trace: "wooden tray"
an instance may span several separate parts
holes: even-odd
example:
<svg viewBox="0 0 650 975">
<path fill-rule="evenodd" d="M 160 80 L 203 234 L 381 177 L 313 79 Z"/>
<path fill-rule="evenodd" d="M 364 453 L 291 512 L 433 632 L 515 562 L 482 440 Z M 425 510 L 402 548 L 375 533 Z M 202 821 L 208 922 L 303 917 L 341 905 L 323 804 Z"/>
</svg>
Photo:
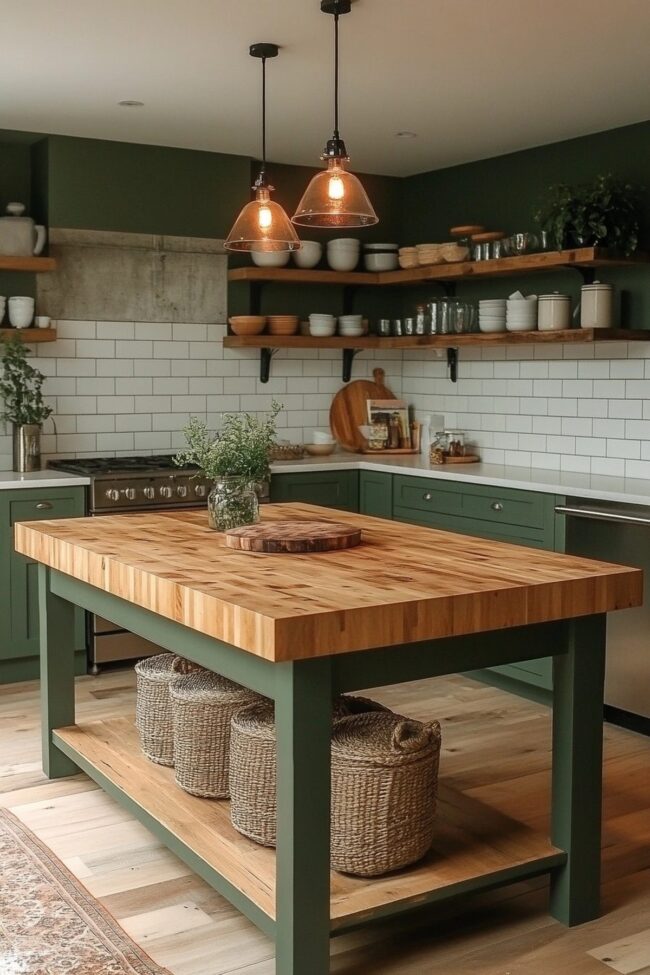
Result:
<svg viewBox="0 0 650 975">
<path fill-rule="evenodd" d="M 419 449 L 409 448 L 398 448 L 374 450 L 369 448 L 363 448 L 360 452 L 367 455 L 367 454 L 379 456 L 392 455 L 412 455 L 421 453 Z"/>
<path fill-rule="evenodd" d="M 353 452 L 362 452 L 366 442 L 359 429 L 359 425 L 367 425 L 368 421 L 366 404 L 369 399 L 385 399 L 392 400 L 396 398 L 384 384 L 385 374 L 383 369 L 377 368 L 373 370 L 374 382 L 369 380 L 357 380 L 345 385 L 335 396 L 330 407 L 330 425 L 332 433 L 340 445 L 346 450 Z"/>
<path fill-rule="evenodd" d="M 357 546 L 361 540 L 361 530 L 343 523 L 324 521 L 286 521 L 282 522 L 269 522 L 227 530 L 225 536 L 227 547 L 247 552 L 270 553 L 288 553 L 299 554 L 340 550 Z"/>
<path fill-rule="evenodd" d="M 446 457 L 443 465 L 432 465 L 435 466 L 444 466 L 448 464 L 467 464 L 480 462 L 480 456 L 473 454 L 467 454 L 461 457 Z"/>
</svg>

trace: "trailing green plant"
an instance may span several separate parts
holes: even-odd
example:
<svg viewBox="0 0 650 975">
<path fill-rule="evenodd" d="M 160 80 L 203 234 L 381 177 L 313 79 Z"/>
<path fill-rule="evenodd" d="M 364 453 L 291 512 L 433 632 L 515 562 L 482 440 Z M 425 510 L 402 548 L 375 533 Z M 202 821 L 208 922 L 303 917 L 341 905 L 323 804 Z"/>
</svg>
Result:
<svg viewBox="0 0 650 975">
<path fill-rule="evenodd" d="M 211 434 L 205 422 L 194 416 L 183 430 L 188 446 L 175 457 L 175 462 L 180 466 L 194 463 L 211 481 L 226 477 L 240 477 L 252 483 L 264 481 L 269 475 L 269 451 L 276 439 L 276 419 L 283 406 L 274 400 L 270 413 L 262 417 L 245 413 L 229 413 L 224 415 L 222 427 L 217 434 Z"/>
<path fill-rule="evenodd" d="M 1 414 L 3 420 L 19 425 L 40 424 L 54 412 L 44 401 L 41 389 L 45 378 L 41 372 L 30 365 L 27 359 L 30 351 L 22 341 L 13 338 L 3 341 L 4 346 L 1 359 L 3 367 L 3 374 L 0 380 L 0 395 L 4 401 L 4 408 Z"/>
<path fill-rule="evenodd" d="M 573 186 L 562 183 L 550 187 L 547 202 L 534 213 L 534 218 L 542 230 L 546 231 L 557 248 L 588 246 L 606 247 L 628 257 L 638 248 L 639 228 L 639 190 L 630 183 L 608 174 L 598 176 L 591 182 Z"/>
</svg>

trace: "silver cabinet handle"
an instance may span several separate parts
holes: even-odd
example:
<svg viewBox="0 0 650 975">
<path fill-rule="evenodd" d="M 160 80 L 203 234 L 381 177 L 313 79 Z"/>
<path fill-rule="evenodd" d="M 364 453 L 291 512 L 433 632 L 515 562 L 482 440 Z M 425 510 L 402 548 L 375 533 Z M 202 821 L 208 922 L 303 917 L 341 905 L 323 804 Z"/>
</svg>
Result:
<svg viewBox="0 0 650 975">
<path fill-rule="evenodd" d="M 556 514 L 587 519 L 620 524 L 632 525 L 650 527 L 650 518 L 645 517 L 612 510 L 593 508 L 587 508 L 559 505 L 554 508 Z"/>
<path fill-rule="evenodd" d="M 50 502 L 44 501 L 45 502 L 40 502 L 35 505 L 37 506 L 35 506 L 37 510 L 49 510 L 52 508 L 52 504 Z"/>
<path fill-rule="evenodd" d="M 497 501 L 495 501 L 491 503 L 491 509 L 497 512 L 499 512 L 503 510 L 503 504 Z"/>
<path fill-rule="evenodd" d="M 427 501 L 431 501 L 432 499 L 432 495 L 430 492 L 426 492 L 423 496 L 423 500 Z"/>
</svg>

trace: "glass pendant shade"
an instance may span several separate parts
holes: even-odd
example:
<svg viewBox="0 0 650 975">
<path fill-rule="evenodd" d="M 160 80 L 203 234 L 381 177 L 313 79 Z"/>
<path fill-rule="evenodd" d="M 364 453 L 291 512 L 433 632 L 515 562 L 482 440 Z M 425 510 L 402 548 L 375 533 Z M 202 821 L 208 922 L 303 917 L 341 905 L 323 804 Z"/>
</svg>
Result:
<svg viewBox="0 0 650 975">
<path fill-rule="evenodd" d="M 339 158 L 329 158 L 327 169 L 313 177 L 304 194 L 292 219 L 295 224 L 302 226 L 315 226 L 328 228 L 349 228 L 369 226 L 377 223 L 378 219 L 362 184 L 356 176 L 345 169 L 346 160 Z"/>
<path fill-rule="evenodd" d="M 230 232 L 224 245 L 225 249 L 235 251 L 249 251 L 253 250 L 266 252 L 291 251 L 300 249 L 301 243 L 287 214 L 281 206 L 270 199 L 270 186 L 257 186 L 254 200 L 244 206 Z"/>
</svg>

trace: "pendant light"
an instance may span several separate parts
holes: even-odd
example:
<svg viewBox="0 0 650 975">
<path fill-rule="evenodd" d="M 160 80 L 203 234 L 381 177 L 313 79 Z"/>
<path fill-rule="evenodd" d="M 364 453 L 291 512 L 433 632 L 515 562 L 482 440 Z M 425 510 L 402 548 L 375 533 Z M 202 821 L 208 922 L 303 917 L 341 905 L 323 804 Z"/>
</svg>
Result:
<svg viewBox="0 0 650 975">
<path fill-rule="evenodd" d="M 339 16 L 351 11 L 351 0 L 321 0 L 321 11 L 334 16 L 335 34 L 335 60 L 334 129 L 333 138 L 328 141 L 320 159 L 327 162 L 327 168 L 315 176 L 308 186 L 292 219 L 294 223 L 301 226 L 331 228 L 352 228 L 372 225 L 378 223 L 378 218 L 359 179 L 346 169 L 349 159 L 345 144 L 339 133 Z"/>
<path fill-rule="evenodd" d="M 259 174 L 252 188 L 255 192 L 255 199 L 247 204 L 241 211 L 224 244 L 225 249 L 233 251 L 246 251 L 257 250 L 267 252 L 299 250 L 301 243 L 287 214 L 281 206 L 270 199 L 270 193 L 275 189 L 268 181 L 266 170 L 266 58 L 275 58 L 279 52 L 278 45 L 270 43 L 252 44 L 249 50 L 250 55 L 262 60 L 262 162 Z"/>
</svg>

